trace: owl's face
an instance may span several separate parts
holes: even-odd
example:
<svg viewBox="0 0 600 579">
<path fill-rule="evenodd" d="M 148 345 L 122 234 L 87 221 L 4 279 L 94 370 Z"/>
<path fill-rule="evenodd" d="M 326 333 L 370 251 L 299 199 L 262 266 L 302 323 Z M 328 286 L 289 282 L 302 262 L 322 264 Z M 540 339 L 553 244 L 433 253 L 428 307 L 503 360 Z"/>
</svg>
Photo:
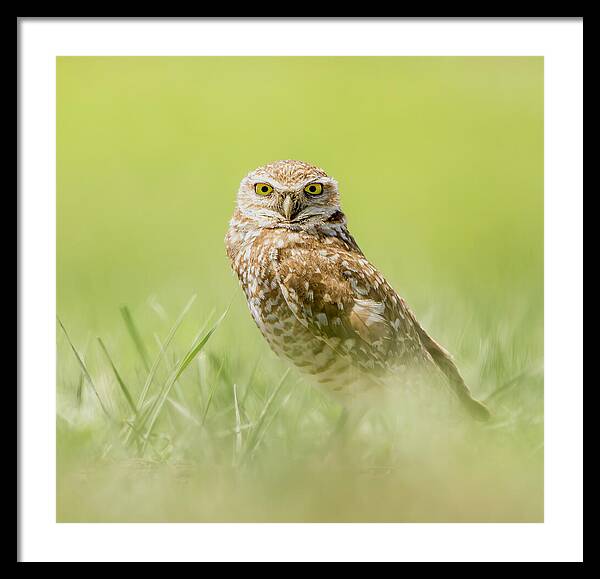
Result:
<svg viewBox="0 0 600 579">
<path fill-rule="evenodd" d="M 294 228 L 320 221 L 324 221 L 340 210 L 337 182 L 331 178 L 321 169 L 299 161 L 285 160 L 269 164 L 250 172 L 242 181 L 239 188 L 237 204 L 240 212 L 246 217 L 256 221 L 259 227 L 283 227 Z"/>
</svg>

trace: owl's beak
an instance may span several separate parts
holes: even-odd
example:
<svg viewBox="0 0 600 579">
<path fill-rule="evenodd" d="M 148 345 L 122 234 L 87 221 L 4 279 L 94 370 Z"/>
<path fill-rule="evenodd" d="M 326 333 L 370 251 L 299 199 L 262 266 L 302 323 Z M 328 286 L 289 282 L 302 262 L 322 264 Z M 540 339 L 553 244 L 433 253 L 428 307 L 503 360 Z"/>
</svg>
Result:
<svg viewBox="0 0 600 579">
<path fill-rule="evenodd" d="M 285 198 L 282 205 L 282 213 L 285 218 L 289 221 L 291 219 L 294 206 L 294 203 L 292 197 L 288 195 Z"/>
</svg>

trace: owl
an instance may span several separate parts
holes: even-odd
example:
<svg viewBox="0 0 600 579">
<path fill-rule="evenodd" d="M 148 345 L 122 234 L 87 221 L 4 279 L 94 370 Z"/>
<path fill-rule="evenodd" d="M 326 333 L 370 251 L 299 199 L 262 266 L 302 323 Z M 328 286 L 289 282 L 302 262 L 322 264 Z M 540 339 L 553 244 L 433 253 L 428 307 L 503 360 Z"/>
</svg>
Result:
<svg viewBox="0 0 600 579">
<path fill-rule="evenodd" d="M 337 182 L 318 167 L 297 160 L 282 160 L 261 167 L 251 172 L 240 182 L 236 206 L 225 241 L 227 254 L 244 292 L 252 317 L 273 351 L 312 377 L 325 390 L 342 401 L 354 399 L 362 393 L 400 384 L 417 375 L 437 374 L 447 383 L 470 414 L 478 419 L 488 419 L 488 408 L 473 397 L 448 352 L 425 331 L 407 305 L 363 254 L 349 230 L 346 217 L 341 208 Z"/>
</svg>

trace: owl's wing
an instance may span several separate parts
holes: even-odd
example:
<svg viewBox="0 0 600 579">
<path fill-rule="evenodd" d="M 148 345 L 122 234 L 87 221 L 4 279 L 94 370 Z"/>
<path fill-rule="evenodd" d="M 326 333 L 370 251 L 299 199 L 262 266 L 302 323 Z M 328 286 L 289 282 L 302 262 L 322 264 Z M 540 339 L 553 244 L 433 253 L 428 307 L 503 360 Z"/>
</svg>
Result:
<svg viewBox="0 0 600 579">
<path fill-rule="evenodd" d="M 308 249 L 281 250 L 275 265 L 278 282 L 286 302 L 298 320 L 314 335 L 325 342 L 339 354 L 350 358 L 355 365 L 382 373 L 392 369 L 393 365 L 406 363 L 418 356 L 427 355 L 421 344 L 417 329 L 405 303 L 360 252 L 320 246 L 313 251 Z"/>
<path fill-rule="evenodd" d="M 295 248 L 281 251 L 274 265 L 279 286 L 288 305 L 298 320 L 317 337 L 342 356 L 347 357 L 355 365 L 380 374 L 391 372 L 403 365 L 408 366 L 415 362 L 429 362 L 446 375 L 450 386 L 469 412 L 477 419 L 488 420 L 490 413 L 486 406 L 473 397 L 448 352 L 423 329 L 407 305 L 359 251 L 320 246 L 311 249 Z"/>
</svg>

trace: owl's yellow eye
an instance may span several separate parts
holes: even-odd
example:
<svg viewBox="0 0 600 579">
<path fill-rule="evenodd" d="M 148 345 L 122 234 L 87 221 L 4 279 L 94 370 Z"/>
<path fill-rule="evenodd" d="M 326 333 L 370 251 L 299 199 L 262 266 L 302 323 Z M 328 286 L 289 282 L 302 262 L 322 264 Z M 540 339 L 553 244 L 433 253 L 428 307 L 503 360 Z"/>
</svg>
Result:
<svg viewBox="0 0 600 579">
<path fill-rule="evenodd" d="M 269 195 L 273 192 L 273 187 L 270 185 L 266 183 L 257 183 L 255 186 L 255 191 L 258 195 L 265 196 Z"/>
<path fill-rule="evenodd" d="M 320 183 L 311 183 L 304 188 L 304 191 L 310 195 L 318 195 L 322 193 L 323 189 L 323 185 Z"/>
</svg>

